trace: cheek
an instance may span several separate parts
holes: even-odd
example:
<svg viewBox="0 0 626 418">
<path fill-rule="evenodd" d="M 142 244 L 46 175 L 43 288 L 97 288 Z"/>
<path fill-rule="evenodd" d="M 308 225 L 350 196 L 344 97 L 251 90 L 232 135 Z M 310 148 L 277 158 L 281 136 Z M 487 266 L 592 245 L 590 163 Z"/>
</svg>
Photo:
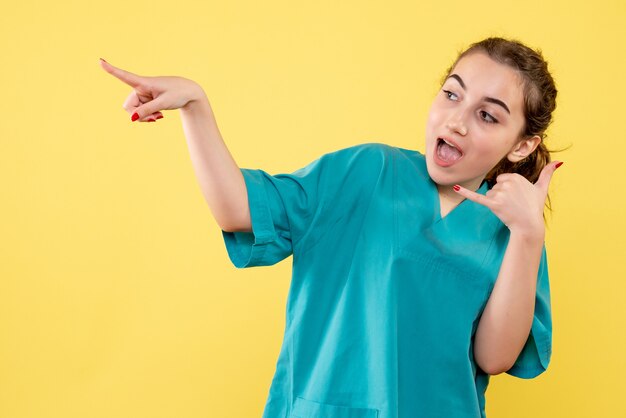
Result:
<svg viewBox="0 0 626 418">
<path fill-rule="evenodd" d="M 427 125 L 429 129 L 435 128 L 440 122 L 441 120 L 441 113 L 440 109 L 437 108 L 436 104 L 433 104 L 430 109 L 428 114 L 427 121 Z"/>
<path fill-rule="evenodd" d="M 479 140 L 475 140 L 473 148 L 474 148 L 475 154 L 480 156 L 481 164 L 487 169 L 491 169 L 505 156 L 509 149 L 497 143 L 503 139 L 495 135 L 486 135 Z"/>
</svg>

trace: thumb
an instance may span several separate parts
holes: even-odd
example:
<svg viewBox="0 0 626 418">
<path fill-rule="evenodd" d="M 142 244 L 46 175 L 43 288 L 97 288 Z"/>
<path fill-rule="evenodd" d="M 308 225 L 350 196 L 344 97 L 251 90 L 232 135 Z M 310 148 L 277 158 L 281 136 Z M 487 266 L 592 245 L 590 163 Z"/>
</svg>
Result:
<svg viewBox="0 0 626 418">
<path fill-rule="evenodd" d="M 545 166 L 542 170 L 537 181 L 535 185 L 541 189 L 547 194 L 550 181 L 555 170 L 563 164 L 563 162 L 553 161 Z"/>
</svg>

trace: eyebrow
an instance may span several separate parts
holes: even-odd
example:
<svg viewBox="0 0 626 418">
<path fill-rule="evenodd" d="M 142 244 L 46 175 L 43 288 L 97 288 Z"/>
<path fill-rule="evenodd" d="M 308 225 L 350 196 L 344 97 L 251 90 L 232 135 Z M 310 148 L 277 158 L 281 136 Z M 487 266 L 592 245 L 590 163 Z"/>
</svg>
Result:
<svg viewBox="0 0 626 418">
<path fill-rule="evenodd" d="M 510 111 L 506 104 L 500 100 L 495 98 L 489 97 L 483 97 L 484 101 L 493 103 L 502 106 L 510 115 Z M 448 78 L 452 78 L 456 79 L 464 90 L 466 90 L 466 88 L 465 84 L 459 75 L 455 74 L 451 74 Z"/>
</svg>

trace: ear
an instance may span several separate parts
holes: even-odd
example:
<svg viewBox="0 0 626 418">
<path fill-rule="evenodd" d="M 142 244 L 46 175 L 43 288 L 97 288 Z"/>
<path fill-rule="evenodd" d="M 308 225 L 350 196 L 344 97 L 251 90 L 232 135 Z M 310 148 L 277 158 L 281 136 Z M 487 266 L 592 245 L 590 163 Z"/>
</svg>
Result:
<svg viewBox="0 0 626 418">
<path fill-rule="evenodd" d="M 533 152 L 541 142 L 541 137 L 537 135 L 526 139 L 523 139 L 516 143 L 514 147 L 511 149 L 507 155 L 508 160 L 514 163 L 521 161 Z"/>
</svg>

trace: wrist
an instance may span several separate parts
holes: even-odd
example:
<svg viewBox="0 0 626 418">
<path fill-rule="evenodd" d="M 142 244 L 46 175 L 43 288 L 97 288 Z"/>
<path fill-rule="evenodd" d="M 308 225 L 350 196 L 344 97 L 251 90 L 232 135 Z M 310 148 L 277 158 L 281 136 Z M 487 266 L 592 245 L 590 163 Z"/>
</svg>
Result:
<svg viewBox="0 0 626 418">
<path fill-rule="evenodd" d="M 190 84 L 189 91 L 189 101 L 183 106 L 181 108 L 182 111 L 187 111 L 191 110 L 208 105 L 208 98 L 200 85 L 193 81 L 189 80 Z"/>
<path fill-rule="evenodd" d="M 542 224 L 538 226 L 519 228 L 513 228 L 510 230 L 511 236 L 529 243 L 539 243 L 543 244 L 545 237 L 545 226 Z"/>
</svg>

